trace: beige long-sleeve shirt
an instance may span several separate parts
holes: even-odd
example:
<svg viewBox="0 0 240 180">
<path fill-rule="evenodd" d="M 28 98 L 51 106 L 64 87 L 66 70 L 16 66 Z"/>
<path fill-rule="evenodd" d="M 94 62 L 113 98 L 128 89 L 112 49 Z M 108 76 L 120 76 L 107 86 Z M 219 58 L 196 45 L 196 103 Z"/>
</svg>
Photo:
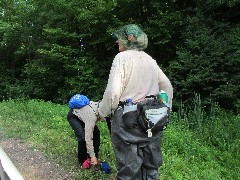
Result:
<svg viewBox="0 0 240 180">
<path fill-rule="evenodd" d="M 169 105 L 172 106 L 173 90 L 171 83 L 168 78 L 159 67 L 154 59 L 146 53 L 142 51 L 129 50 L 121 52 L 116 55 L 113 61 L 109 76 L 108 83 L 101 102 L 99 106 L 98 112 L 101 117 L 105 117 L 111 114 L 111 111 L 116 109 L 118 107 L 119 101 L 125 101 L 129 98 L 132 98 L 133 102 L 139 102 L 143 100 L 146 96 L 153 95 L 157 95 L 160 90 L 164 90 L 168 94 L 169 100 Z"/>
<path fill-rule="evenodd" d="M 85 138 L 87 151 L 90 157 L 95 157 L 93 142 L 93 134 L 94 128 L 98 119 L 97 118 L 98 104 L 100 103 L 96 102 L 90 101 L 90 104 L 83 107 L 79 109 L 73 109 L 73 114 L 74 114 L 81 120 L 85 123 Z"/>
</svg>

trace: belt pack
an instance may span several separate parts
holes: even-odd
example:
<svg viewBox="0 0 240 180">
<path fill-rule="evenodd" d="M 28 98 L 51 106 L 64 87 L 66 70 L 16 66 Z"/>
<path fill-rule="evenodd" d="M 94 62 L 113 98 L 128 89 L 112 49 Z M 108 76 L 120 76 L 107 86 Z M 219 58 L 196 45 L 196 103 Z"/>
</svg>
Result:
<svg viewBox="0 0 240 180">
<path fill-rule="evenodd" d="M 143 101 L 142 101 L 137 104 L 137 110 L 128 112 L 123 115 L 123 124 L 124 124 L 126 128 L 130 129 L 132 128 L 139 127 L 145 132 L 148 134 L 148 137 L 152 137 L 152 133 L 156 132 L 161 131 L 166 127 L 169 122 L 170 112 L 169 108 L 163 103 L 159 101 L 156 99 L 147 99 Z"/>
</svg>

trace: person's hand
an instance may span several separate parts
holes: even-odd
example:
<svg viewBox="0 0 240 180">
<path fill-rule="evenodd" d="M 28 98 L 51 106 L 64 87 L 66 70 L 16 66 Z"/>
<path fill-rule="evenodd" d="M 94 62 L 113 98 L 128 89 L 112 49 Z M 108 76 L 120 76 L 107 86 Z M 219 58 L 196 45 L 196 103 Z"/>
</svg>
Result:
<svg viewBox="0 0 240 180">
<path fill-rule="evenodd" d="M 106 122 L 106 121 L 105 117 L 103 117 L 99 116 L 99 120 L 105 122 Z"/>
<path fill-rule="evenodd" d="M 101 112 L 99 108 L 97 109 L 98 115 L 98 117 L 100 121 L 106 121 L 104 116 Z"/>
<path fill-rule="evenodd" d="M 91 164 L 93 165 L 97 165 L 98 163 L 98 161 L 96 157 L 91 157 Z"/>
</svg>

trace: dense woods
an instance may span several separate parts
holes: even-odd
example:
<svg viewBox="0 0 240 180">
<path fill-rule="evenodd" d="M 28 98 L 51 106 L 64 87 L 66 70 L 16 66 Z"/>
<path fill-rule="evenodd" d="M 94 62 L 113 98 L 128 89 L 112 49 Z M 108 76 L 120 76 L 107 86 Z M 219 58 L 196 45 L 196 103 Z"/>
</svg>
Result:
<svg viewBox="0 0 240 180">
<path fill-rule="evenodd" d="M 115 157 L 111 147 L 111 143 L 106 124 L 99 121 L 101 133 L 101 159 L 107 160 L 113 168 L 113 174 L 107 175 L 79 169 L 76 157 L 76 143 L 75 136 L 66 119 L 68 108 L 66 104 L 71 96 L 76 93 L 81 93 L 93 100 L 101 99 L 106 86 L 111 65 L 114 57 L 119 51 L 112 34 L 114 30 L 126 24 L 138 24 L 148 36 L 149 44 L 146 50 L 157 62 L 170 79 L 174 88 L 173 110 L 170 124 L 164 133 L 163 152 L 165 162 L 161 169 L 162 179 L 235 179 L 239 177 L 239 156 L 240 142 L 239 138 L 240 98 L 240 0 L 0 0 L 0 131 L 11 137 L 19 137 L 30 142 L 36 147 L 43 150 L 52 158 L 75 174 L 76 179 L 83 179 L 87 177 L 94 179 L 110 179 L 116 175 Z"/>
<path fill-rule="evenodd" d="M 179 102 L 187 103 L 197 92 L 206 106 L 212 101 L 218 102 L 222 107 L 239 112 L 240 108 L 240 28 L 240 0 L 234 0 L 114 0 L 5 0 L 1 0 L 0 7 L 0 100 L 13 99 L 41 99 L 65 105 L 71 95 L 78 93 L 82 93 L 95 100 L 101 99 L 105 88 L 112 61 L 118 51 L 111 33 L 120 26 L 131 23 L 138 24 L 147 33 L 149 40 L 149 45 L 146 51 L 156 59 L 159 65 L 169 77 L 174 87 L 174 107 L 178 108 Z"/>
</svg>

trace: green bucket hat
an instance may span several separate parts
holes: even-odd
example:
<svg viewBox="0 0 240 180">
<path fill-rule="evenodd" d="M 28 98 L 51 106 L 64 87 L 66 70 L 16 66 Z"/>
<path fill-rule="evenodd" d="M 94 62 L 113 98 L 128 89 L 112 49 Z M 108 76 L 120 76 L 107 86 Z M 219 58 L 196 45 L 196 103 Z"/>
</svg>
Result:
<svg viewBox="0 0 240 180">
<path fill-rule="evenodd" d="M 147 48 L 148 43 L 148 39 L 147 36 L 137 25 L 133 24 L 129 24 L 122 27 L 113 33 L 113 36 L 122 41 L 127 50 L 136 50 L 141 51 Z M 135 38 L 131 38 L 131 34 L 133 37 Z"/>
</svg>

